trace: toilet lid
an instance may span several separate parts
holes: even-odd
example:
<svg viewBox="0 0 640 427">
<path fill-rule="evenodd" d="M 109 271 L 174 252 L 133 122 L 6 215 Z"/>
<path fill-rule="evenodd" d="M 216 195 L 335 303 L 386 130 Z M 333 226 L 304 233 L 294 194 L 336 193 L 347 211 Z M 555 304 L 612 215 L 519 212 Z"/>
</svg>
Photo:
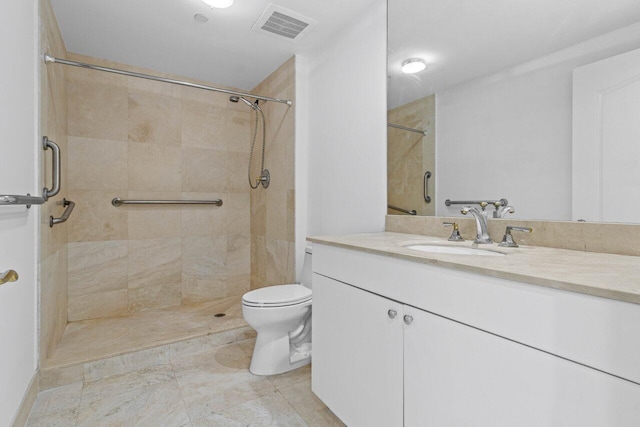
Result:
<svg viewBox="0 0 640 427">
<path fill-rule="evenodd" d="M 310 300 L 312 296 L 312 290 L 297 284 L 284 285 L 270 286 L 251 291 L 245 294 L 242 299 L 246 305 L 259 306 L 275 306 L 292 305 L 304 302 Z"/>
</svg>

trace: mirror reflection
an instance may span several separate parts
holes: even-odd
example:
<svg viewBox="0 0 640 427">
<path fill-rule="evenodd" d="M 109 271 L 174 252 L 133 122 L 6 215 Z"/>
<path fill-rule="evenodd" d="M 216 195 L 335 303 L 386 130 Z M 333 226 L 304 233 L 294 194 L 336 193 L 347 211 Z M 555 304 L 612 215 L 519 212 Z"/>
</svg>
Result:
<svg viewBox="0 0 640 427">
<path fill-rule="evenodd" d="M 621 222 L 640 222 L 640 176 L 636 173 L 640 160 L 640 89 L 640 3 L 634 0 L 569 0 L 561 2 L 547 0 L 438 2 L 431 0 L 389 0 L 388 109 L 388 214 L 461 215 L 459 202 L 506 201 L 513 211 L 489 204 L 486 209 L 508 218 Z M 404 74 L 403 63 L 412 68 L 424 64 L 424 70 Z"/>
</svg>

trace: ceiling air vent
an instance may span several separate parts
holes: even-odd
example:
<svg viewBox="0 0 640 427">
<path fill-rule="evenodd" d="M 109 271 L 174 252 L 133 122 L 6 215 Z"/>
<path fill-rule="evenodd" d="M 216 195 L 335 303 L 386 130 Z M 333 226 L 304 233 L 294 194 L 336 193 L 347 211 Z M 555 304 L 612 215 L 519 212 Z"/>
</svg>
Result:
<svg viewBox="0 0 640 427">
<path fill-rule="evenodd" d="M 300 14 L 276 5 L 270 4 L 251 28 L 255 31 L 268 34 L 280 38 L 284 37 L 289 40 L 296 41 L 300 39 L 306 34 L 310 27 L 314 25 L 315 21 Z"/>
</svg>

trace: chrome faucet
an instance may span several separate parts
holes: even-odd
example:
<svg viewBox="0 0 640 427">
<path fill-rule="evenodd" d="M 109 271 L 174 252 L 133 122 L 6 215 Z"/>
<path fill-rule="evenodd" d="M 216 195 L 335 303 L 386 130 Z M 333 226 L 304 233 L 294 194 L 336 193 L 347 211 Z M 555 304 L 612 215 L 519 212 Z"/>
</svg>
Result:
<svg viewBox="0 0 640 427">
<path fill-rule="evenodd" d="M 487 212 L 484 208 L 488 205 L 485 201 L 480 204 L 482 211 L 476 207 L 472 207 L 466 206 L 461 209 L 461 213 L 465 215 L 471 213 L 474 218 L 476 222 L 477 234 L 476 238 L 473 242 L 480 244 L 487 244 L 492 242 L 488 234 L 487 219 Z"/>
<path fill-rule="evenodd" d="M 515 213 L 515 209 L 511 206 L 503 204 L 504 199 L 503 200 L 497 201 L 494 204 L 495 209 L 493 213 L 493 218 L 503 218 L 509 213 Z"/>
</svg>

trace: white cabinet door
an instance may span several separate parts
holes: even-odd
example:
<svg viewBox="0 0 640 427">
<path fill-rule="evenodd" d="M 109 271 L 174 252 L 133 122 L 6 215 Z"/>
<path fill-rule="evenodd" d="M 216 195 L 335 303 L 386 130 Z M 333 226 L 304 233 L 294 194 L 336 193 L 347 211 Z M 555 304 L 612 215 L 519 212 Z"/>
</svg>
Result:
<svg viewBox="0 0 640 427">
<path fill-rule="evenodd" d="M 313 280 L 313 344 L 312 389 L 341 420 L 351 427 L 373 427 L 377 426 L 392 427 L 403 425 L 403 364 L 402 305 L 398 303 L 314 273 Z M 395 311 L 395 318 L 389 315 L 389 309 Z"/>
<path fill-rule="evenodd" d="M 405 426 L 474 426 L 478 427 L 523 426 L 618 426 L 640 426 L 640 386 L 494 335 L 411 307 L 406 307 L 405 312 L 413 317 L 413 322 L 405 327 L 404 368 Z"/>
</svg>

